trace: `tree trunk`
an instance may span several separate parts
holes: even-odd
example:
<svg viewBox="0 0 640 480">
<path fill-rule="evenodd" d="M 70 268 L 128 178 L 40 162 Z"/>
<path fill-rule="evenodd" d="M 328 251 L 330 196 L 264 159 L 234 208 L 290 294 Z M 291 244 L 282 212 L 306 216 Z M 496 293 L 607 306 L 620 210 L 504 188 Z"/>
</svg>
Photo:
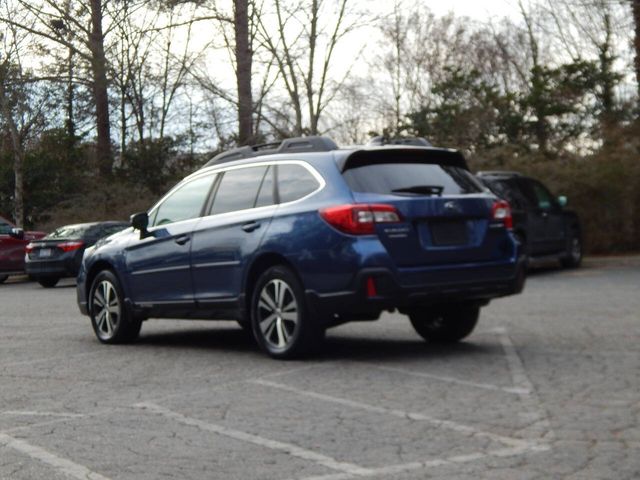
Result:
<svg viewBox="0 0 640 480">
<path fill-rule="evenodd" d="M 91 63 L 93 78 L 93 91 L 96 113 L 97 147 L 97 154 L 100 173 L 104 176 L 110 176 L 112 172 L 112 166 L 113 162 L 111 148 L 108 89 L 108 84 L 106 72 L 106 61 L 104 47 L 104 36 L 102 28 L 102 0 L 90 0 L 92 29 L 89 44 L 91 52 Z"/>
<path fill-rule="evenodd" d="M 239 126 L 238 145 L 248 145 L 252 143 L 253 139 L 253 126 L 252 73 L 252 50 L 249 29 L 248 0 L 234 0 L 234 17 L 236 73 L 238 100 L 238 120 Z"/>
</svg>

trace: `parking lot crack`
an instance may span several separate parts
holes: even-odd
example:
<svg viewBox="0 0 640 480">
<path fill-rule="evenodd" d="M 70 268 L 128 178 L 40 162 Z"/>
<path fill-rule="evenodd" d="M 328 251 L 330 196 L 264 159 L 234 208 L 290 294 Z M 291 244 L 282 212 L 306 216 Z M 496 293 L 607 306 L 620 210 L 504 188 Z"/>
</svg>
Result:
<svg viewBox="0 0 640 480">
<path fill-rule="evenodd" d="M 133 406 L 173 420 L 179 423 L 197 428 L 203 431 L 209 432 L 262 447 L 274 450 L 321 465 L 327 468 L 352 475 L 366 475 L 370 473 L 369 469 L 347 462 L 342 462 L 325 455 L 288 443 L 262 437 L 257 435 L 188 417 L 153 403 L 140 403 Z"/>
</svg>

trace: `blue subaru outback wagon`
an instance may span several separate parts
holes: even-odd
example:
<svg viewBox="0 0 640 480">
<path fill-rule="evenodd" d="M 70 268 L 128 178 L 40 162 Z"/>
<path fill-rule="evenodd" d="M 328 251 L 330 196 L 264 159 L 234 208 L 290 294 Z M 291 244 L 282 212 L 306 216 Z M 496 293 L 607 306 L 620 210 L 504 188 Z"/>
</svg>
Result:
<svg viewBox="0 0 640 480">
<path fill-rule="evenodd" d="M 510 205 L 484 189 L 470 173 L 462 154 L 452 150 L 410 144 L 390 144 L 341 149 L 325 136 L 288 139 L 277 145 L 244 147 L 221 154 L 174 187 L 150 211 L 133 215 L 130 228 L 104 239 L 85 253 L 77 285 L 79 309 L 90 317 L 96 336 L 102 343 L 124 343 L 137 338 L 143 321 L 149 318 L 235 319 L 251 332 L 261 348 L 274 358 L 287 358 L 307 353 L 319 344 L 327 328 L 355 320 L 376 320 L 385 309 L 406 314 L 419 335 L 431 342 L 455 342 L 469 335 L 477 323 L 480 308 L 494 298 L 521 292 L 524 281 L 523 261 L 511 231 Z"/>
</svg>

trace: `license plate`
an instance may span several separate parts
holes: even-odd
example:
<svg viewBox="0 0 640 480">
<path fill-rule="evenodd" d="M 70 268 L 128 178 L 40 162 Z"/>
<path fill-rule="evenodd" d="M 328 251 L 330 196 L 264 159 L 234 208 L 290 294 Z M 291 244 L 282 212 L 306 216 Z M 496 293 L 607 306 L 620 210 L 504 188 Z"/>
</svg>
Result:
<svg viewBox="0 0 640 480">
<path fill-rule="evenodd" d="M 52 250 L 49 248 L 44 248 L 39 251 L 39 257 L 50 257 L 52 254 Z"/>
<path fill-rule="evenodd" d="M 434 246 L 446 246 L 463 245 L 468 243 L 468 239 L 467 226 L 465 221 L 443 221 L 439 222 L 434 222 L 430 224 L 430 229 Z"/>
</svg>

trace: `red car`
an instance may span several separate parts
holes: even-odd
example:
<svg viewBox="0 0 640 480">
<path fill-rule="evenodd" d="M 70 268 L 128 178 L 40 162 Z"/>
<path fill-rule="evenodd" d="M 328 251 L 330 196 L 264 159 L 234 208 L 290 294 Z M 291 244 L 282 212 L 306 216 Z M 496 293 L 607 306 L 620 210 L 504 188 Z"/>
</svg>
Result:
<svg viewBox="0 0 640 480">
<path fill-rule="evenodd" d="M 25 273 L 25 248 L 27 244 L 33 240 L 39 239 L 45 236 L 45 232 L 31 231 L 25 232 L 21 229 L 17 228 L 11 222 L 0 216 L 0 283 L 2 283 L 11 275 Z"/>
</svg>

